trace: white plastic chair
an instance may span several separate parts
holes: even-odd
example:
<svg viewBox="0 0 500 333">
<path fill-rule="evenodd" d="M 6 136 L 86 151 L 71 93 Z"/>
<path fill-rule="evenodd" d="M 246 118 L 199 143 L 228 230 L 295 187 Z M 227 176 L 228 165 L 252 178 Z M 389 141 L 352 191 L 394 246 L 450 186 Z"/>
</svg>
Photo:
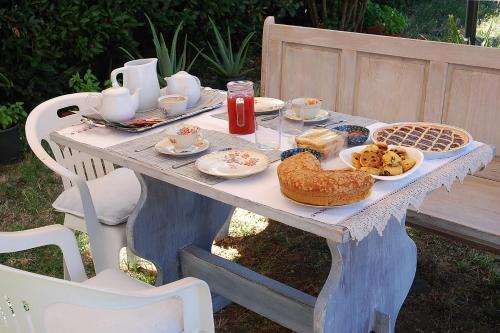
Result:
<svg viewBox="0 0 500 333">
<path fill-rule="evenodd" d="M 99 272 L 110 267 L 119 268 L 119 251 L 126 246 L 125 223 L 111 226 L 99 222 L 86 181 L 105 176 L 115 169 L 112 163 L 66 147 L 61 147 L 52 141 L 49 136 L 51 132 L 81 123 L 81 116 L 77 113 L 63 117 L 58 116 L 58 110 L 72 106 L 77 106 L 80 111 L 89 109 L 88 100 L 89 93 L 77 93 L 57 97 L 40 104 L 30 113 L 25 126 L 27 141 L 35 155 L 48 167 L 62 177 L 64 188 L 67 189 L 73 186 L 77 187 L 81 197 L 85 219 L 71 214 L 65 214 L 64 225 L 72 229 L 88 233 L 92 255 L 96 271 Z M 42 141 L 46 141 L 50 147 L 54 158 L 50 156 L 42 146 Z"/>
<path fill-rule="evenodd" d="M 56 245 L 61 248 L 69 275 L 72 281 L 68 281 L 39 275 L 0 265 L 0 333 L 8 333 L 105 333 L 113 332 L 128 333 L 174 333 L 214 332 L 211 297 L 208 285 L 203 281 L 193 278 L 187 278 L 156 288 L 141 282 L 116 269 L 109 269 L 97 274 L 95 278 L 87 279 L 74 235 L 71 230 L 61 225 L 52 225 L 45 227 L 25 231 L 0 233 L 0 253 L 14 252 L 47 245 Z"/>
</svg>

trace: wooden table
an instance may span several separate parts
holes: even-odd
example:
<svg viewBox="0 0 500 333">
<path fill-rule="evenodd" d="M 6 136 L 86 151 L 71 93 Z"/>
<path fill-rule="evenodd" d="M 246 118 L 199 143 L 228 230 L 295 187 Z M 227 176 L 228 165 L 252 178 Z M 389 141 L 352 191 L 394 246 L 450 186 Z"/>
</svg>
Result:
<svg viewBox="0 0 500 333">
<path fill-rule="evenodd" d="M 186 276 L 193 276 L 207 281 L 214 295 L 214 310 L 218 309 L 225 305 L 225 299 L 239 304 L 297 332 L 386 332 L 393 332 L 396 318 L 414 278 L 416 267 L 416 246 L 406 233 L 404 222 L 400 223 L 394 218 L 390 219 L 381 236 L 374 230 L 359 242 L 353 239 L 346 227 L 321 222 L 314 218 L 297 215 L 272 203 L 260 202 L 248 195 L 236 194 L 231 189 L 248 186 L 249 182 L 269 187 L 269 180 L 276 176 L 276 163 L 262 174 L 242 180 L 231 180 L 227 187 L 208 185 L 173 172 L 160 171 L 134 159 L 122 156 L 111 149 L 100 148 L 95 145 L 83 143 L 68 136 L 52 133 L 51 138 L 58 143 L 134 170 L 140 180 L 142 191 L 138 206 L 127 222 L 128 244 L 131 250 L 139 256 L 153 262 L 158 270 L 157 284 L 165 284 Z M 261 275 L 237 264 L 212 254 L 210 250 L 215 237 L 233 213 L 234 207 L 241 207 L 288 225 L 321 236 L 327 241 L 333 258 L 329 276 L 317 298 Z M 201 125 L 206 124 L 206 114 L 188 120 Z M 222 120 L 216 120 L 221 123 L 220 131 L 226 126 Z"/>
</svg>

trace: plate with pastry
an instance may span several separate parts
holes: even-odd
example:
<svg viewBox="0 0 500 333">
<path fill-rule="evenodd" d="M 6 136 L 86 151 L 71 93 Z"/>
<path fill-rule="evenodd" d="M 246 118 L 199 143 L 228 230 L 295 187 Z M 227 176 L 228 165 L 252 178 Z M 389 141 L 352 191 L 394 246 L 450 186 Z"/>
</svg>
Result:
<svg viewBox="0 0 500 333">
<path fill-rule="evenodd" d="M 342 161 L 354 169 L 366 172 L 376 179 L 381 180 L 388 180 L 393 181 L 402 179 L 408 176 L 417 170 L 423 162 L 424 156 L 420 149 L 390 145 L 389 146 L 384 143 L 373 144 L 355 147 L 343 150 L 339 155 Z"/>
<path fill-rule="evenodd" d="M 309 148 L 319 152 L 324 160 L 335 156 L 343 149 L 345 143 L 346 137 L 345 133 L 336 131 L 330 129 L 322 128 L 320 129 L 312 129 L 304 134 L 295 137 L 295 141 L 298 148 Z"/>
<path fill-rule="evenodd" d="M 269 166 L 269 160 L 267 156 L 257 151 L 243 150 L 238 150 L 234 149 L 229 151 L 218 151 L 207 154 L 199 158 L 195 163 L 195 165 L 200 171 L 210 175 L 226 178 L 241 178 L 253 175 L 263 171 Z"/>
<path fill-rule="evenodd" d="M 322 207 L 343 206 L 357 203 L 369 197 L 375 180 L 367 173 L 357 170 L 350 169 L 332 170 L 328 170 L 322 169 L 320 160 L 309 152 L 301 152 L 285 159 L 278 165 L 277 172 L 282 194 L 289 199 L 303 205 L 318 207 Z"/>
<path fill-rule="evenodd" d="M 443 124 L 418 122 L 397 123 L 381 127 L 374 131 L 371 136 L 372 140 L 376 143 L 381 142 L 389 145 L 393 145 L 416 148 L 422 151 L 426 159 L 434 159 L 451 157 L 464 148 L 473 141 L 472 136 L 466 131 L 460 128 Z"/>
</svg>

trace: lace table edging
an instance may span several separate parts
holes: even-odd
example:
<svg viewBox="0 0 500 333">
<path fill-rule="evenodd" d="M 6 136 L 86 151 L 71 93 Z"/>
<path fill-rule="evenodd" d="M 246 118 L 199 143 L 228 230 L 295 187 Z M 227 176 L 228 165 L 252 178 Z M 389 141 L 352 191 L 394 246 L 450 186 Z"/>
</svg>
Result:
<svg viewBox="0 0 500 333">
<path fill-rule="evenodd" d="M 404 187 L 365 208 L 357 214 L 343 221 L 341 225 L 346 227 L 349 231 L 352 239 L 358 242 L 367 236 L 375 228 L 381 237 L 389 219 L 393 216 L 401 223 L 406 214 L 407 209 L 411 206 L 418 210 L 428 193 L 443 186 L 444 185 L 449 192 L 453 183 L 457 178 L 462 183 L 466 175 L 474 173 L 492 161 L 494 152 L 492 147 L 485 144 L 428 174 L 410 183 Z"/>
</svg>

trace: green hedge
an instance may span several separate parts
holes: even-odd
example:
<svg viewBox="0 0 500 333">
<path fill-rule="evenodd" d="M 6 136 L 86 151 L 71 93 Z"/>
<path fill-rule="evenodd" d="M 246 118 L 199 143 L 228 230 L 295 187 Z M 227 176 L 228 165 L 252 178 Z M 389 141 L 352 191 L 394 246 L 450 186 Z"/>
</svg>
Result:
<svg viewBox="0 0 500 333">
<path fill-rule="evenodd" d="M 28 109 L 45 99 L 69 92 L 68 79 L 76 72 L 83 74 L 85 69 L 90 68 L 97 74 L 100 80 L 106 79 L 112 68 L 120 66 L 126 58 L 119 49 L 120 46 L 133 50 L 137 50 L 146 56 L 153 56 L 151 37 L 148 27 L 145 23 L 144 13 L 148 14 L 159 31 L 169 37 L 181 19 L 185 22 L 184 32 L 188 34 L 188 40 L 203 48 L 212 34 L 208 26 L 208 16 L 212 17 L 224 32 L 229 25 L 236 40 L 253 29 L 259 33 L 255 40 L 260 42 L 263 19 L 268 15 L 274 15 L 279 18 L 294 17 L 300 7 L 300 2 L 291 0 L 265 1 L 254 0 L 188 1 L 175 0 L 171 1 L 146 0 L 138 1 L 112 0 L 91 1 L 77 0 L 21 0 L 12 2 L 0 8 L 0 53 L 2 57 L 0 64 L 0 72 L 6 75 L 15 84 L 10 90 L 0 89 L 0 103 L 22 101 L 26 104 Z"/>
</svg>

